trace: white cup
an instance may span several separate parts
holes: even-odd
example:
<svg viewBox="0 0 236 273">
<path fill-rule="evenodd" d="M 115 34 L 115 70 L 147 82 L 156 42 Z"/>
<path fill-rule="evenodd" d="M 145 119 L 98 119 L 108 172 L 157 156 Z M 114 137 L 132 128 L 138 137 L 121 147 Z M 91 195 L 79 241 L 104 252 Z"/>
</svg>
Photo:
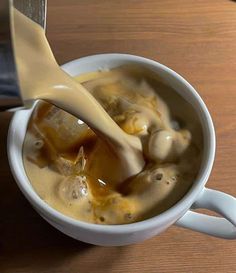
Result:
<svg viewBox="0 0 236 273">
<path fill-rule="evenodd" d="M 215 133 L 211 117 L 203 101 L 193 87 L 177 73 L 163 65 L 152 60 L 136 56 L 124 54 L 102 54 L 86 57 L 72 61 L 62 66 L 63 69 L 72 76 L 88 72 L 95 71 L 102 68 L 111 68 L 130 63 L 139 64 L 144 65 L 154 71 L 183 97 L 189 102 L 197 113 L 203 132 L 204 149 L 201 169 L 191 188 L 183 198 L 172 207 L 160 215 L 136 223 L 119 225 L 104 225 L 92 224 L 73 219 L 64 215 L 51 207 L 39 197 L 32 187 L 24 169 L 22 157 L 22 147 L 29 119 L 34 108 L 17 111 L 13 118 L 9 129 L 8 142 L 8 156 L 12 172 L 19 187 L 25 196 L 40 215 L 53 226 L 62 232 L 78 240 L 96 245 L 111 246 L 117 246 L 130 244 L 139 242 L 161 233 L 173 224 L 211 235 L 228 239 L 232 239 L 236 238 L 236 198 L 218 191 L 205 188 L 205 187 L 212 168 L 215 154 Z M 223 218 L 216 217 L 194 212 L 189 209 L 205 208 L 219 213 Z"/>
</svg>

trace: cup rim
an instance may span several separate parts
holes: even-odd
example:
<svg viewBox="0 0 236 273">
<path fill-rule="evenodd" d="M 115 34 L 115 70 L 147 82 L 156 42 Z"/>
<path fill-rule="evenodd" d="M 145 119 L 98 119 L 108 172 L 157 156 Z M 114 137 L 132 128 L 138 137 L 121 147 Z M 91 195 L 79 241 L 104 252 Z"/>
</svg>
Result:
<svg viewBox="0 0 236 273">
<path fill-rule="evenodd" d="M 13 117 L 9 128 L 7 146 L 9 163 L 13 175 L 19 187 L 25 196 L 36 209 L 47 214 L 48 218 L 59 225 L 64 222 L 82 229 L 99 232 L 112 233 L 119 233 L 134 232 L 166 223 L 173 220 L 173 215 L 177 215 L 181 217 L 196 199 L 198 194 L 203 188 L 206 183 L 211 171 L 214 162 L 216 141 L 214 126 L 209 112 L 205 104 L 200 96 L 194 88 L 180 75 L 173 70 L 162 64 L 156 61 L 139 56 L 127 54 L 115 53 L 106 53 L 104 54 L 97 54 L 84 57 L 73 60 L 61 66 L 66 72 L 70 72 L 70 68 L 81 63 L 96 60 L 102 60 L 111 58 L 116 59 L 122 58 L 128 62 L 133 61 L 157 67 L 176 79 L 184 85 L 190 92 L 197 104 L 201 115 L 205 122 L 204 124 L 203 133 L 208 142 L 208 152 L 206 156 L 205 163 L 201 171 L 201 176 L 195 180 L 197 180 L 188 191 L 177 203 L 167 210 L 160 214 L 138 222 L 128 224 L 110 225 L 104 225 L 84 222 L 65 215 L 53 208 L 40 198 L 31 185 L 24 169 L 20 168 L 17 159 L 17 153 L 22 153 L 20 148 L 17 150 L 13 144 L 16 139 L 16 133 L 21 127 L 20 119 L 22 123 L 21 114 L 27 110 L 27 118 L 24 122 L 28 123 L 30 117 L 34 107 L 27 109 L 17 111 Z"/>
</svg>

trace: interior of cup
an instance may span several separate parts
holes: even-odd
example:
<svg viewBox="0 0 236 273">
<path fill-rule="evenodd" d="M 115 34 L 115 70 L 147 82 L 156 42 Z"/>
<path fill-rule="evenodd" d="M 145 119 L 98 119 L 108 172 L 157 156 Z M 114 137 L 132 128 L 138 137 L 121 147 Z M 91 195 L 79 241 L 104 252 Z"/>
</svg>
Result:
<svg viewBox="0 0 236 273">
<path fill-rule="evenodd" d="M 198 193 L 198 188 L 204 185 L 209 174 L 213 163 L 215 149 L 214 128 L 209 114 L 205 105 L 195 90 L 180 76 L 173 71 L 162 65 L 150 60 L 140 57 L 123 54 L 103 54 L 83 58 L 73 61 L 62 66 L 63 69 L 72 76 L 76 76 L 80 74 L 104 69 L 108 69 L 127 64 L 133 64 L 145 66 L 156 73 L 165 83 L 173 88 L 176 92 L 169 93 L 158 90 L 158 92 L 167 102 L 172 111 L 172 115 L 185 121 L 188 127 L 196 138 L 203 150 L 202 161 L 198 175 L 192 187 L 189 191 L 179 202 L 162 214 L 146 220 L 137 223 L 122 225 L 123 226 L 137 225 L 142 222 L 152 221 L 156 217 L 163 217 L 177 210 L 182 206 L 184 202 L 190 203 Z M 50 211 L 56 217 L 62 218 L 66 221 L 75 221 L 81 225 L 81 221 L 70 219 L 66 216 L 56 211 L 38 197 L 30 183 L 25 172 L 22 157 L 22 149 L 25 135 L 30 117 L 34 107 L 30 109 L 22 110 L 15 115 L 9 131 L 8 142 L 8 150 L 10 165 L 13 173 L 20 188 L 28 199 L 32 202 L 36 202 L 38 206 L 42 209 Z M 95 225 L 93 224 L 83 223 L 82 225 Z M 176 103 L 182 106 L 176 108 Z M 106 228 L 105 225 L 101 228 Z"/>
<path fill-rule="evenodd" d="M 72 76 L 76 76 L 85 73 L 101 70 L 105 70 L 129 64 L 139 65 L 155 73 L 160 80 L 172 89 L 158 87 L 157 93 L 161 96 L 170 108 L 172 117 L 183 123 L 191 133 L 194 140 L 197 144 L 198 147 L 202 148 L 202 156 L 201 165 L 193 187 L 201 182 L 200 180 L 209 172 L 209 168 L 213 163 L 215 151 L 215 136 L 213 123 L 207 108 L 200 96 L 192 86 L 182 77 L 174 71 L 163 65 L 152 60 L 137 56 L 126 54 L 97 54 L 99 55 L 90 56 L 79 59 L 79 60 L 72 61 L 62 66 L 63 69 Z"/>
</svg>

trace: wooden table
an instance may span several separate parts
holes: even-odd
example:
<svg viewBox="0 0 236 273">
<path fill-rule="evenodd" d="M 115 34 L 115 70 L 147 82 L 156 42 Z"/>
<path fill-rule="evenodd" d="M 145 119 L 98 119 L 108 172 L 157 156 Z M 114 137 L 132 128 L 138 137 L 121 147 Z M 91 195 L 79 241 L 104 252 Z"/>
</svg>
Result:
<svg viewBox="0 0 236 273">
<path fill-rule="evenodd" d="M 236 5 L 235 1 L 219 0 L 161 0 L 147 0 L 143 1 L 133 0 L 49 0 L 47 34 L 55 55 L 60 63 L 91 54 L 107 52 L 122 52 L 140 55 L 157 60 L 176 70 L 195 86 L 207 104 L 215 124 L 217 136 L 217 150 L 215 166 L 207 186 L 236 195 L 236 82 Z M 124 272 L 135 273 L 139 272 L 176 273 L 236 273 L 236 241 L 222 240 L 172 226 L 166 233 L 139 244 L 123 247 L 113 247 L 109 248 L 92 246 L 74 240 L 62 234 L 49 225 L 34 211 L 18 189 L 10 172 L 6 154 L 6 136 L 11 115 L 3 112 L 0 116 L 0 169 L 0 273 L 61 273 Z"/>
</svg>

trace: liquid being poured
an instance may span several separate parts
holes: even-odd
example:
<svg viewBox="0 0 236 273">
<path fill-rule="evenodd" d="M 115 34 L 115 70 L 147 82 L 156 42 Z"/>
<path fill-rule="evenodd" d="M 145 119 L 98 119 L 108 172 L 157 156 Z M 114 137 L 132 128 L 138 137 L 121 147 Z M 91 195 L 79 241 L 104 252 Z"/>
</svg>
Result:
<svg viewBox="0 0 236 273">
<path fill-rule="evenodd" d="M 102 140 L 105 145 L 110 149 L 116 170 L 113 174 L 113 180 L 119 183 L 125 179 L 138 173 L 143 169 L 144 163 L 142 152 L 142 146 L 139 138 L 127 134 L 119 128 L 98 102 L 94 98 L 82 85 L 75 81 L 59 67 L 54 57 L 42 28 L 38 25 L 15 9 L 13 11 L 13 24 L 12 22 L 14 48 L 20 85 L 23 99 L 26 104 L 33 100 L 40 99 L 47 101 L 63 109 L 84 121 L 89 127 L 93 129 Z"/>
<path fill-rule="evenodd" d="M 151 72 L 133 67 L 113 69 L 113 71 L 83 75 L 75 80 L 60 69 L 52 53 L 42 28 L 16 10 L 13 10 L 13 41 L 20 84 L 22 92 L 22 97 L 26 104 L 39 98 L 52 104 L 41 103 L 37 106 L 30 121 L 23 149 L 24 165 L 28 176 L 33 186 L 40 197 L 53 207 L 65 214 L 84 221 L 105 224 L 120 224 L 138 221 L 160 213 L 172 206 L 186 193 L 198 171 L 201 154 L 197 146 L 192 141 L 192 134 L 185 128 L 175 130 L 172 125 L 168 105 L 155 93 L 160 85 L 153 87 L 149 84 Z M 167 88 L 162 84 L 163 92 L 167 93 Z M 78 119 L 82 120 L 87 124 L 78 124 Z M 178 104 L 174 103 L 176 109 Z"/>
</svg>

